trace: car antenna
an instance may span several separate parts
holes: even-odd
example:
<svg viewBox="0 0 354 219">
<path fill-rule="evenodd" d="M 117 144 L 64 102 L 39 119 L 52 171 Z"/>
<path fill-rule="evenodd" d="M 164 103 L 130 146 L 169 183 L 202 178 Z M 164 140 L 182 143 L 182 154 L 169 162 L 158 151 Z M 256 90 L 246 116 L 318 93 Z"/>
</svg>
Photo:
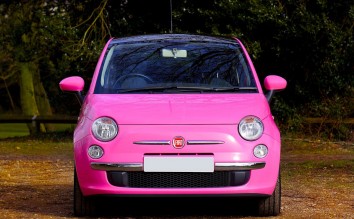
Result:
<svg viewBox="0 0 354 219">
<path fill-rule="evenodd" d="M 172 16 L 172 0 L 170 0 L 170 32 L 172 35 L 173 31 Z"/>
</svg>

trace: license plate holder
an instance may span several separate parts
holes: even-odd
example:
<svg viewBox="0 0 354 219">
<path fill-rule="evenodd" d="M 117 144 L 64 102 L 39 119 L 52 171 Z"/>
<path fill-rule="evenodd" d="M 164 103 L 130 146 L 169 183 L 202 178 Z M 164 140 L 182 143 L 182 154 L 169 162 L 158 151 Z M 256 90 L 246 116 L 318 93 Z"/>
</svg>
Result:
<svg viewBox="0 0 354 219">
<path fill-rule="evenodd" d="M 213 156 L 156 156 L 144 156 L 144 172 L 214 172 L 214 160 Z"/>
</svg>

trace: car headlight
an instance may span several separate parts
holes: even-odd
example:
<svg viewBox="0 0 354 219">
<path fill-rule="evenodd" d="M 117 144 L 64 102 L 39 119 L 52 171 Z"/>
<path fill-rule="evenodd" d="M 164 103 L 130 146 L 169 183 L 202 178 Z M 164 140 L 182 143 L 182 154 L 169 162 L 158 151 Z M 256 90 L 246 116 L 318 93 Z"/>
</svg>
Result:
<svg viewBox="0 0 354 219">
<path fill-rule="evenodd" d="M 240 136 L 244 139 L 249 141 L 256 140 L 261 137 L 261 136 L 263 132 L 263 125 L 262 121 L 258 118 L 254 116 L 247 116 L 240 121 L 238 128 Z"/>
<path fill-rule="evenodd" d="M 95 120 L 92 125 L 92 132 L 95 137 L 96 138 L 101 141 L 109 141 L 115 138 L 118 133 L 118 127 L 116 123 L 113 119 L 106 117 L 102 117 Z"/>
</svg>

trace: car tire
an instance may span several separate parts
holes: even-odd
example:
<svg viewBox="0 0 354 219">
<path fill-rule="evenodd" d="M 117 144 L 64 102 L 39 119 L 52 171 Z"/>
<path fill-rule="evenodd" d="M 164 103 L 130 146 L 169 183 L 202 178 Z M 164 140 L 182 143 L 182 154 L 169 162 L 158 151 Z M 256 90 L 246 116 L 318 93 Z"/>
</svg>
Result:
<svg viewBox="0 0 354 219">
<path fill-rule="evenodd" d="M 264 198 L 258 201 L 258 216 L 276 216 L 280 214 L 281 208 L 281 178 L 279 174 L 277 181 L 275 189 L 273 193 L 270 197 Z"/>
<path fill-rule="evenodd" d="M 74 209 L 74 215 L 78 217 L 87 216 L 94 216 L 96 212 L 96 208 L 94 199 L 91 197 L 87 197 L 83 196 L 83 195 L 80 188 L 77 176 L 76 169 L 74 171 L 74 201 L 73 205 Z"/>
</svg>

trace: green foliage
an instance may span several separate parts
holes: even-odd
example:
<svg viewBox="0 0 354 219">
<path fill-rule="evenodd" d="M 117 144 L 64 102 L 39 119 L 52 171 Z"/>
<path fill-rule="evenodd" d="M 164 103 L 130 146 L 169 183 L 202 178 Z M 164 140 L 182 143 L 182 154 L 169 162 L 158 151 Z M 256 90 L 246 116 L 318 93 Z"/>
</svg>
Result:
<svg viewBox="0 0 354 219">
<path fill-rule="evenodd" d="M 353 116 L 353 109 L 349 107 L 353 105 L 354 87 L 354 36 L 353 31 L 354 5 L 352 0 L 339 1 L 321 0 L 308 1 L 278 0 L 252 0 L 248 1 L 234 0 L 211 0 L 197 1 L 177 0 L 171 1 L 161 0 L 145 1 L 135 0 L 95 1 L 91 0 L 55 1 L 43 0 L 39 1 L 10 1 L 0 4 L 0 26 L 2 34 L 0 36 L 0 47 L 3 52 L 0 56 L 0 76 L 7 84 L 0 82 L 0 89 L 16 84 L 18 72 L 17 62 L 29 61 L 38 63 L 43 82 L 54 108 L 59 112 L 67 111 L 77 113 L 79 106 L 65 103 L 66 98 L 75 103 L 74 97 L 63 94 L 58 90 L 57 82 L 65 76 L 72 75 L 82 75 L 88 83 L 93 73 L 98 56 L 105 42 L 112 36 L 116 37 L 140 34 L 169 33 L 172 29 L 174 33 L 196 33 L 214 35 L 235 36 L 241 40 L 249 51 L 261 80 L 267 75 L 276 74 L 284 77 L 288 82 L 288 87 L 276 96 L 272 104 L 272 110 L 277 120 L 285 130 L 300 131 L 304 128 L 302 124 L 303 117 L 318 116 L 339 119 Z M 340 126 L 323 132 L 338 132 L 341 138 L 352 129 Z M 170 3 L 172 2 L 172 22 L 171 24 Z"/>
<path fill-rule="evenodd" d="M 323 138 L 334 140 L 352 140 L 354 136 L 353 129 L 354 124 L 345 123 L 347 119 L 353 117 L 354 105 L 348 103 L 353 102 L 353 97 L 341 96 L 337 96 L 329 98 L 325 100 L 314 100 L 310 103 L 306 104 L 303 110 L 299 110 L 300 113 L 309 117 L 318 117 L 322 118 L 331 119 L 336 122 L 322 124 L 312 124 L 311 127 L 310 134 Z"/>
<path fill-rule="evenodd" d="M 62 110 L 71 114 L 78 114 L 79 106 L 75 104 L 68 104 L 74 108 L 68 108 L 64 109 L 62 104 L 65 100 L 58 86 L 59 81 L 64 77 L 68 75 L 78 75 L 82 76 L 89 75 L 91 78 L 93 66 L 102 48 L 102 42 L 90 36 L 95 33 L 95 25 L 92 26 L 86 38 L 82 39 L 80 34 L 85 33 L 86 29 L 80 29 L 76 24 L 72 25 L 71 21 L 76 21 L 75 9 L 80 8 L 80 4 L 68 2 L 62 2 L 42 0 L 40 1 L 25 1 L 2 3 L 0 7 L 1 14 L 0 19 L 0 27 L 2 34 L 0 37 L 0 47 L 2 51 L 1 74 L 0 88 L 11 86 L 15 84 L 19 85 L 19 76 L 21 63 L 26 62 L 35 64 L 39 72 L 39 76 L 42 83 L 48 94 L 49 100 L 53 108 L 60 112 Z M 80 20 L 82 28 L 87 28 L 87 23 L 93 21 L 84 17 Z M 30 73 L 36 76 L 36 71 Z M 9 100 L 13 94 L 9 93 Z M 94 19 L 97 14 L 93 14 Z M 76 103 L 76 99 L 72 102 Z"/>
<path fill-rule="evenodd" d="M 59 79 L 62 73 L 57 71 L 63 60 L 65 60 L 65 47 L 67 40 L 73 38 L 74 32 L 70 30 L 66 12 L 59 3 L 43 1 L 33 1 L 13 2 L 6 4 L 1 4 L 0 26 L 2 34 L 0 37 L 0 46 L 5 58 L 12 64 L 4 65 L 1 75 L 5 85 L 10 86 L 14 83 L 21 87 L 20 80 L 20 75 L 22 63 L 30 63 L 34 66 L 36 70 L 30 72 L 37 80 L 42 82 L 46 88 L 57 87 L 57 75 Z M 0 86 L 3 84 L 1 80 Z"/>
</svg>

